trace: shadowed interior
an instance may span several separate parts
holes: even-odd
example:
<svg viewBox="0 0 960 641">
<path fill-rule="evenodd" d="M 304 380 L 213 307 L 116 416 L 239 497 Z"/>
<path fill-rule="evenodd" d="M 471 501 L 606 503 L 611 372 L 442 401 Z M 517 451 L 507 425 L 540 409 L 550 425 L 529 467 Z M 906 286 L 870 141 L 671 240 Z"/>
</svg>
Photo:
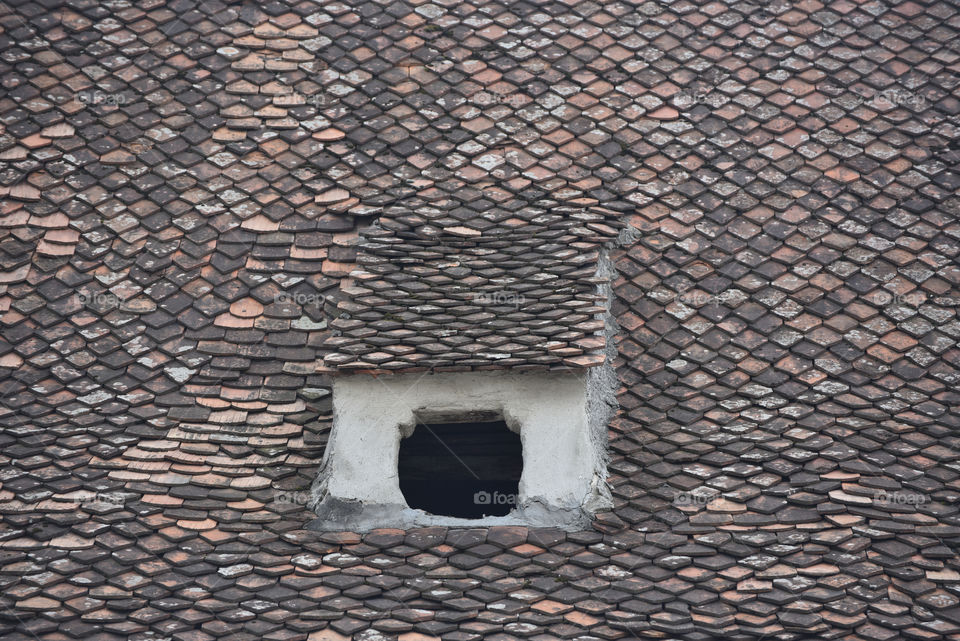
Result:
<svg viewBox="0 0 960 641">
<path fill-rule="evenodd" d="M 520 437 L 509 430 L 503 421 L 492 422 L 419 424 L 411 436 L 401 441 L 398 465 L 399 485 L 409 507 L 440 516 L 463 518 L 477 518 L 507 515 L 515 504 L 523 463 Z"/>
</svg>

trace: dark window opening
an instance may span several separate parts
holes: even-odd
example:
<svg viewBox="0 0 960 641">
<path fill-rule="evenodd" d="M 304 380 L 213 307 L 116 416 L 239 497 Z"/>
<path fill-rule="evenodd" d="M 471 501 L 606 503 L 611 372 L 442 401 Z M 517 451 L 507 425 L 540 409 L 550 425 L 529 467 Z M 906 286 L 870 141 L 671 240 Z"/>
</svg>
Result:
<svg viewBox="0 0 960 641">
<path fill-rule="evenodd" d="M 522 468 L 522 449 L 519 435 L 511 432 L 502 420 L 497 422 L 418 424 L 411 436 L 401 441 L 398 461 L 399 486 L 410 508 L 422 510 L 433 515 L 472 519 L 506 515 L 515 507 Z"/>
</svg>

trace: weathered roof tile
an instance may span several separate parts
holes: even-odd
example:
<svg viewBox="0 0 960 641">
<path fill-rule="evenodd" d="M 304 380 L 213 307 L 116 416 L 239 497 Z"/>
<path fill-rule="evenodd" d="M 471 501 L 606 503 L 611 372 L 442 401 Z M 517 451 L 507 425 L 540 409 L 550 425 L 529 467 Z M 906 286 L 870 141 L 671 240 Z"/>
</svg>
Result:
<svg viewBox="0 0 960 641">
<path fill-rule="evenodd" d="M 72 5 L 41 10 L 29 2 L 0 7 L 0 406 L 4 463 L 0 502 L 4 639 L 177 637 L 269 639 L 587 637 L 949 639 L 958 635 L 957 564 L 958 290 L 957 7 L 947 2 L 800 5 L 771 3 L 374 3 Z M 586 532 L 508 528 L 308 533 L 310 488 L 330 432 L 329 373 L 521 368 L 578 368 L 600 364 L 615 347 L 621 412 L 610 424 L 610 479 L 615 505 Z M 608 306 L 619 332 L 610 346 L 602 320 Z M 610 279 L 596 271 L 603 251 L 613 263 Z"/>
</svg>

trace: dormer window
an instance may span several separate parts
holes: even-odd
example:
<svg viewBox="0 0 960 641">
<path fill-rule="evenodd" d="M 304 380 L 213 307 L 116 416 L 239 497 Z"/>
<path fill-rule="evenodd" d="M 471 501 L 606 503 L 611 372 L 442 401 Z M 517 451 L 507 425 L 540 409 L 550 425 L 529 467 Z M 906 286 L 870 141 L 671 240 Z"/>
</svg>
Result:
<svg viewBox="0 0 960 641">
<path fill-rule="evenodd" d="M 470 212 L 475 201 L 398 202 L 384 209 L 376 224 L 364 230 L 356 268 L 337 308 L 342 315 L 329 323 L 335 333 L 324 343 L 333 351 L 324 358 L 324 370 L 335 375 L 333 387 L 334 424 L 314 491 L 313 504 L 319 516 L 312 527 L 331 530 L 440 525 L 520 524 L 571 527 L 587 527 L 595 511 L 611 504 L 606 482 L 607 423 L 615 406 L 616 380 L 609 363 L 613 327 L 609 312 L 611 270 L 605 256 L 622 226 L 618 212 L 601 206 L 559 204 L 555 200 L 507 210 L 485 203 L 482 216 Z"/>
<path fill-rule="evenodd" d="M 600 398 L 599 368 L 577 372 L 474 372 L 337 377 L 334 383 L 334 425 L 321 474 L 314 488 L 318 517 L 311 527 L 328 530 L 366 530 L 382 527 L 407 527 L 437 525 L 466 526 L 504 524 L 584 527 L 597 509 L 609 506 L 610 500 L 605 486 L 606 398 Z"/>
</svg>

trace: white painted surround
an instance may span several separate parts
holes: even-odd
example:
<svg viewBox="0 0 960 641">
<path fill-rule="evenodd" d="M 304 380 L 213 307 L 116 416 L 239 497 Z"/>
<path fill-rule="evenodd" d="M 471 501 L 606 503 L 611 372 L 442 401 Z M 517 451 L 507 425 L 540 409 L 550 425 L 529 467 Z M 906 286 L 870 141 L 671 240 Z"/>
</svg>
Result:
<svg viewBox="0 0 960 641">
<path fill-rule="evenodd" d="M 379 527 L 410 527 L 426 525 L 464 525 L 524 524 L 575 528 L 585 526 L 594 512 L 612 504 L 606 482 L 606 427 L 612 408 L 609 372 L 601 367 L 584 371 L 552 373 L 480 372 L 387 375 L 383 376 L 352 375 L 335 378 L 333 389 L 334 423 L 320 473 L 312 490 L 312 504 L 319 516 L 310 527 L 325 530 L 367 530 Z M 521 437 L 523 462 L 517 507 L 507 516 L 471 520 L 434 515 L 408 507 L 399 488 L 398 455 L 401 438 L 410 435 L 418 422 L 453 421 L 477 412 L 500 416 Z"/>
</svg>

